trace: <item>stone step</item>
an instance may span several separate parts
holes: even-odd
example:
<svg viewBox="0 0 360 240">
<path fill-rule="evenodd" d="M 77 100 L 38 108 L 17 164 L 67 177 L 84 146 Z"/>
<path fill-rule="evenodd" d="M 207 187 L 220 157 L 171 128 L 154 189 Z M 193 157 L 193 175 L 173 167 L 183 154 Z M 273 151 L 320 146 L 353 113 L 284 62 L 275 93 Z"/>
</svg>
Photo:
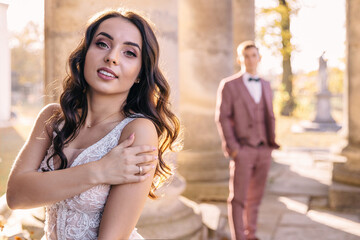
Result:
<svg viewBox="0 0 360 240">
<path fill-rule="evenodd" d="M 353 212 L 355 211 L 360 212 L 360 187 L 356 186 L 349 185 L 333 181 L 329 189 L 329 202 L 330 208 L 337 210 L 349 210 Z"/>
</svg>

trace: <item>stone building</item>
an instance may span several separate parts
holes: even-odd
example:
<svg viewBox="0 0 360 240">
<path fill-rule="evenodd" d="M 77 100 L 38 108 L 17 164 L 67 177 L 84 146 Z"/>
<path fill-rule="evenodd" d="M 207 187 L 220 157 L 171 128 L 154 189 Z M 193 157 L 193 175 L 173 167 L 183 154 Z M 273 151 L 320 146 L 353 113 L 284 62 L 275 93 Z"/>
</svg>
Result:
<svg viewBox="0 0 360 240">
<path fill-rule="evenodd" d="M 178 168 L 179 172 L 170 186 L 165 189 L 167 195 L 163 199 L 147 203 L 138 225 L 139 231 L 145 237 L 155 238 L 194 239 L 205 239 L 206 235 L 198 206 L 194 201 L 225 201 L 228 194 L 228 161 L 223 156 L 220 142 L 214 121 L 214 115 L 216 91 L 220 80 L 238 70 L 235 61 L 236 47 L 241 41 L 254 38 L 255 11 L 253 0 L 112 0 L 105 1 L 84 0 L 45 0 L 45 7 L 45 99 L 46 103 L 57 101 L 66 69 L 65 64 L 70 52 L 76 47 L 80 39 L 84 24 L 91 15 L 106 8 L 125 7 L 142 11 L 155 23 L 161 50 L 161 61 L 162 67 L 171 84 L 174 104 L 184 127 L 184 149 L 177 157 Z M 345 87 L 347 116 L 345 126 L 347 130 L 348 145 L 342 152 L 348 159 L 346 163 L 335 165 L 333 175 L 334 183 L 329 192 L 330 205 L 334 208 L 360 208 L 360 112 L 357 108 L 358 90 L 360 91 L 360 69 L 356 65 L 360 60 L 360 30 L 359 19 L 356 15 L 360 8 L 359 0 L 347 0 L 347 77 Z"/>
<path fill-rule="evenodd" d="M 184 125 L 184 149 L 177 158 L 179 172 L 186 180 L 186 187 L 180 175 L 171 188 L 171 200 L 164 199 L 158 205 L 159 209 L 172 201 L 176 203 L 173 212 L 165 212 L 157 218 L 165 224 L 167 214 L 178 214 L 179 218 L 174 223 L 173 227 L 183 220 L 182 211 L 188 211 L 187 217 L 193 221 L 191 231 L 197 236 L 202 235 L 200 220 L 195 211 L 189 211 L 190 207 L 181 200 L 180 193 L 194 201 L 210 200 L 225 201 L 228 193 L 228 161 L 224 158 L 220 148 L 220 140 L 214 122 L 214 114 L 216 90 L 221 79 L 232 74 L 238 70 L 235 61 L 236 47 L 241 41 L 254 38 L 255 13 L 253 0 L 155 0 L 114 0 L 108 1 L 80 0 L 76 1 L 64 0 L 46 0 L 45 5 L 45 17 L 46 97 L 46 102 L 51 102 L 57 99 L 64 74 L 66 58 L 79 41 L 80 32 L 89 16 L 102 9 L 124 7 L 142 11 L 156 24 L 161 50 L 161 62 L 167 76 L 171 83 L 174 103 Z M 358 90 L 360 91 L 360 69 L 356 65 L 360 60 L 360 27 L 356 14 L 360 9 L 358 0 L 347 0 L 347 44 L 347 71 L 345 99 L 346 118 L 345 127 L 347 131 L 348 145 L 342 152 L 348 159 L 345 164 L 335 164 L 333 175 L 334 183 L 330 190 L 330 205 L 334 208 L 359 208 L 360 164 L 360 112 L 357 108 Z M 149 203 L 143 215 L 151 219 L 160 214 L 152 211 Z M 143 223 L 148 222 L 144 217 Z"/>
</svg>

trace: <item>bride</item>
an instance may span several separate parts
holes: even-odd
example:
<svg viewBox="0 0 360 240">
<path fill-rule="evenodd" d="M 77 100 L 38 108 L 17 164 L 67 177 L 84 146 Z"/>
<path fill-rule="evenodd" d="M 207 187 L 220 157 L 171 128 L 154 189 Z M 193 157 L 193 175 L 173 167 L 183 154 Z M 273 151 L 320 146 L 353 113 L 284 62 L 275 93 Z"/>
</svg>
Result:
<svg viewBox="0 0 360 240">
<path fill-rule="evenodd" d="M 155 198 L 154 190 L 171 174 L 171 170 L 163 159 L 164 152 L 169 149 L 176 139 L 179 131 L 179 121 L 169 108 L 169 85 L 158 67 L 159 53 L 159 45 L 152 29 L 146 20 L 135 12 L 110 10 L 98 14 L 89 23 L 82 41 L 69 57 L 69 65 L 70 73 L 64 81 L 64 90 L 60 99 L 60 104 L 50 104 L 40 112 L 29 138 L 17 157 L 9 177 L 7 192 L 8 206 L 13 209 L 46 206 L 45 239 L 112 239 L 138 239 L 142 237 L 135 231 L 135 226 L 140 216 L 147 197 Z"/>
</svg>

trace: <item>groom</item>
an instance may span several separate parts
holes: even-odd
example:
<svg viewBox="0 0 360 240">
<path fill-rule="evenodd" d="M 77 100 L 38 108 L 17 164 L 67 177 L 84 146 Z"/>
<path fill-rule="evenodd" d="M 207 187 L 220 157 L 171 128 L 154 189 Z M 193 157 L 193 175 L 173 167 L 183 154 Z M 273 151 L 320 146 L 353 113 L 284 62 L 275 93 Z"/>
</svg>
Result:
<svg viewBox="0 0 360 240">
<path fill-rule="evenodd" d="M 231 157 L 230 166 L 230 178 L 229 187 L 230 192 L 228 200 L 228 212 L 231 235 L 233 240 L 256 240 L 256 230 L 258 211 L 264 191 L 268 173 L 271 162 L 271 153 L 273 149 L 279 148 L 275 141 L 275 121 L 272 104 L 272 93 L 269 82 L 259 77 L 257 73 L 257 68 L 261 58 L 258 49 L 253 41 L 247 41 L 240 44 L 237 50 L 238 56 L 238 61 L 244 70 L 244 73 L 238 73 L 222 80 L 219 86 L 216 107 L 216 121 L 223 145 L 225 155 Z"/>
</svg>

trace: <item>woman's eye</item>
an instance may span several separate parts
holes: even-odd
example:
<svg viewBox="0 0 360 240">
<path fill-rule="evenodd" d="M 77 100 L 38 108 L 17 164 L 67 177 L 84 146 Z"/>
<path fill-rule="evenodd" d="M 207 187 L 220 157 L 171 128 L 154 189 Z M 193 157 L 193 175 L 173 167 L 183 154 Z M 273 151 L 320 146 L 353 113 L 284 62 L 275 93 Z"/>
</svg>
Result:
<svg viewBox="0 0 360 240">
<path fill-rule="evenodd" d="M 108 48 L 107 44 L 106 44 L 103 42 L 97 42 L 96 45 L 102 48 Z"/>
<path fill-rule="evenodd" d="M 136 54 L 131 51 L 126 51 L 123 53 L 127 56 L 132 57 L 136 57 Z"/>
</svg>

